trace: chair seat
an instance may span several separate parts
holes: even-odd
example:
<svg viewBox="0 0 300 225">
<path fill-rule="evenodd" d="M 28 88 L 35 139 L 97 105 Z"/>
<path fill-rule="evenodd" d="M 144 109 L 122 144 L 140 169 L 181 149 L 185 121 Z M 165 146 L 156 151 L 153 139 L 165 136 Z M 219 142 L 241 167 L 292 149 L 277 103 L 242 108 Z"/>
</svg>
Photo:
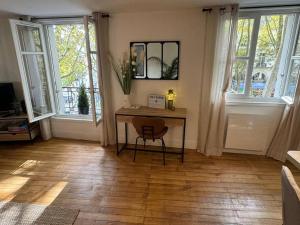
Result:
<svg viewBox="0 0 300 225">
<path fill-rule="evenodd" d="M 163 162 L 165 166 L 165 158 L 166 148 L 163 137 L 167 132 L 169 128 L 165 126 L 165 122 L 163 119 L 159 118 L 138 117 L 134 117 L 132 120 L 133 125 L 136 130 L 137 134 L 138 132 L 138 136 L 136 139 L 134 157 L 133 161 L 135 161 L 137 149 L 138 139 L 143 139 L 144 144 L 144 148 L 145 150 L 146 140 L 152 140 L 154 141 L 159 139 L 161 140 L 161 144 L 163 156 Z"/>
<path fill-rule="evenodd" d="M 144 135 L 144 137 L 141 135 L 139 135 L 140 138 L 149 139 L 159 139 L 163 137 L 167 132 L 168 131 L 168 127 L 164 127 L 161 132 L 153 135 L 154 136 L 150 135 Z"/>
</svg>

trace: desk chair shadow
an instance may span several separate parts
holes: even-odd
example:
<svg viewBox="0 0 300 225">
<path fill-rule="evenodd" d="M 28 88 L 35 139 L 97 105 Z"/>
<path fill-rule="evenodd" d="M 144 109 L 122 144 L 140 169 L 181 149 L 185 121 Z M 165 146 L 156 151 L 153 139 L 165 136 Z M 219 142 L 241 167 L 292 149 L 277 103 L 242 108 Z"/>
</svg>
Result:
<svg viewBox="0 0 300 225">
<path fill-rule="evenodd" d="M 133 125 L 135 129 L 138 134 L 138 136 L 136 139 L 134 155 L 134 157 L 133 161 L 135 161 L 136 157 L 137 148 L 138 140 L 142 139 L 144 143 L 144 148 L 145 150 L 146 140 L 153 140 L 153 141 L 157 140 L 161 140 L 161 146 L 163 154 L 163 162 L 165 166 L 165 156 L 166 148 L 165 143 L 163 138 L 166 133 L 167 133 L 168 129 L 169 128 L 165 126 L 165 122 L 164 120 L 160 118 L 140 117 L 134 117 L 132 121 Z"/>
</svg>

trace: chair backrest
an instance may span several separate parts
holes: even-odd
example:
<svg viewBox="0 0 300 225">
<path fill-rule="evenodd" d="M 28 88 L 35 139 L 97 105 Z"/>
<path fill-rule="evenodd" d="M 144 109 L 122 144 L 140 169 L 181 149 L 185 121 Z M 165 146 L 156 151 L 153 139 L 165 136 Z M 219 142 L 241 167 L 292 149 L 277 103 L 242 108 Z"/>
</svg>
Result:
<svg viewBox="0 0 300 225">
<path fill-rule="evenodd" d="M 286 225 L 299 225 L 300 223 L 300 189 L 295 180 L 290 170 L 285 166 L 284 167 L 283 165 L 281 174 L 282 190 L 282 210 L 283 224 Z"/>
<path fill-rule="evenodd" d="M 134 117 L 132 121 L 134 127 L 139 136 L 143 137 L 145 136 L 153 138 L 156 134 L 160 134 L 163 130 L 165 127 L 165 122 L 164 120 L 160 118 L 148 117 Z"/>
</svg>

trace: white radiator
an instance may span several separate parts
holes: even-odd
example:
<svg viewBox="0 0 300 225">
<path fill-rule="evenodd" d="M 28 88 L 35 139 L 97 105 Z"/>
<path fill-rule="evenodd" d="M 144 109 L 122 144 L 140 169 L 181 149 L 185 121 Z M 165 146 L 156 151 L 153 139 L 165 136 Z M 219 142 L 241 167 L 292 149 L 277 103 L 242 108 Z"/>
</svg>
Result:
<svg viewBox="0 0 300 225">
<path fill-rule="evenodd" d="M 248 114 L 228 114 L 228 122 L 226 139 L 225 146 L 226 149 L 233 149 L 246 150 L 255 154 L 264 154 L 267 148 L 271 121 L 266 115 Z"/>
</svg>

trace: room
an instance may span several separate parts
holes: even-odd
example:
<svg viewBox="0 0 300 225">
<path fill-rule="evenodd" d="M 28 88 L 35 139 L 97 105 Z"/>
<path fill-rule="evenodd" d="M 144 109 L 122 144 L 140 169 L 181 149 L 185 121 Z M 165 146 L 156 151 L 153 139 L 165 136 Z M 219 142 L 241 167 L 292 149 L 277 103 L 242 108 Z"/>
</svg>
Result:
<svg viewBox="0 0 300 225">
<path fill-rule="evenodd" d="M 300 225 L 300 0 L 71 0 L 0 0 L 0 225 L 129 225 L 264 224 Z"/>
</svg>

